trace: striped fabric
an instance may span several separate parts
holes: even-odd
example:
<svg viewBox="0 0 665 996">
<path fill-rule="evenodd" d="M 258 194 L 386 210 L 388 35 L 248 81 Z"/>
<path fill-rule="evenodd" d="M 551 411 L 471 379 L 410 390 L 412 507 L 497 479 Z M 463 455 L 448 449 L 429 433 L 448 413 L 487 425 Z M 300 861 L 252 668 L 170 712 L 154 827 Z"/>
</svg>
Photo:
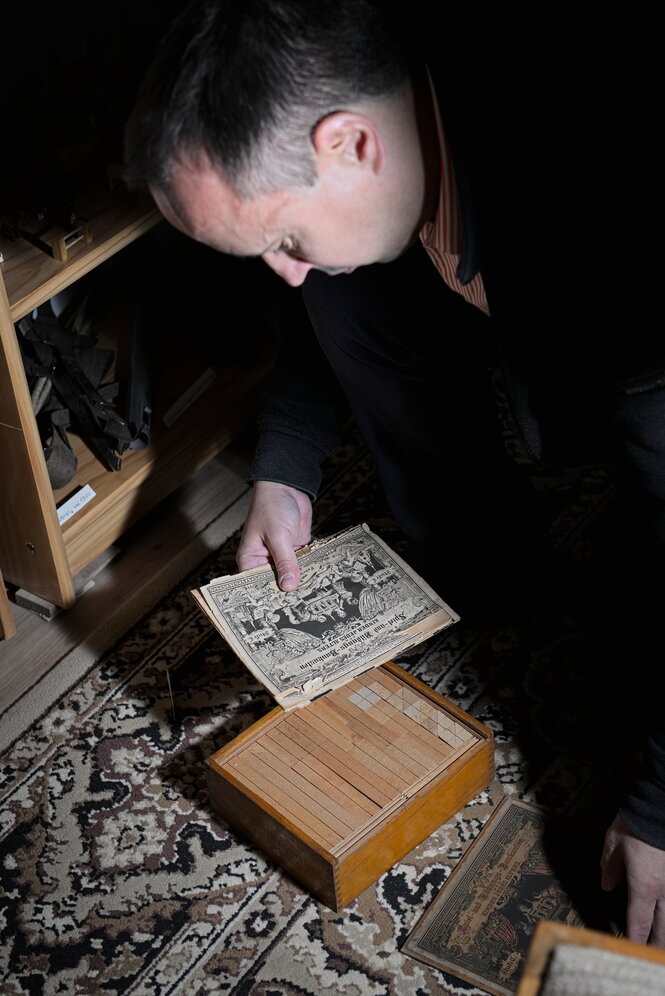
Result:
<svg viewBox="0 0 665 996">
<path fill-rule="evenodd" d="M 461 251 L 462 226 L 453 168 L 443 129 L 437 100 L 433 88 L 431 89 L 437 127 L 441 168 L 441 184 L 437 212 L 433 222 L 426 222 L 420 233 L 421 241 L 442 278 L 451 289 L 460 294 L 470 303 L 489 314 L 485 291 L 480 273 L 464 286 L 458 281 L 456 273 Z"/>
</svg>

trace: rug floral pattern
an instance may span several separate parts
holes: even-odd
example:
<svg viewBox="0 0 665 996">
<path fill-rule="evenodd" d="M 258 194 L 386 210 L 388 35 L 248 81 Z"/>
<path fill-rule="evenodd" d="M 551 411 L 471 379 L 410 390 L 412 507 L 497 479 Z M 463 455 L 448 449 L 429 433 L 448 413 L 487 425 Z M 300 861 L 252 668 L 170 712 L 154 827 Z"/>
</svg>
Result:
<svg viewBox="0 0 665 996">
<path fill-rule="evenodd" d="M 484 992 L 400 953 L 400 946 L 505 793 L 567 812 L 597 781 L 597 759 L 567 750 L 565 709 L 552 708 L 552 682 L 539 676 L 538 657 L 560 654 L 561 628 L 542 629 L 540 646 L 526 646 L 520 629 L 489 619 L 468 629 L 463 621 L 397 662 L 493 729 L 496 740 L 496 780 L 491 786 L 338 914 L 323 907 L 212 813 L 206 792 L 205 759 L 273 706 L 200 612 L 189 595 L 191 588 L 234 569 L 235 534 L 214 556 L 186 578 L 10 747 L 1 760 L 1 958 L 2 994 L 74 994 L 78 996 L 150 996 L 214 994 L 266 996 L 418 996 Z M 317 503 L 315 528 L 319 537 L 364 520 L 399 549 L 399 538 L 386 515 L 368 459 L 353 435 L 328 464 L 325 489 Z M 592 470 L 570 481 L 558 477 L 541 483 L 558 501 L 557 542 L 585 556 L 582 526 L 612 499 L 610 475 Z M 575 629 L 563 633 L 575 644 Z"/>
</svg>

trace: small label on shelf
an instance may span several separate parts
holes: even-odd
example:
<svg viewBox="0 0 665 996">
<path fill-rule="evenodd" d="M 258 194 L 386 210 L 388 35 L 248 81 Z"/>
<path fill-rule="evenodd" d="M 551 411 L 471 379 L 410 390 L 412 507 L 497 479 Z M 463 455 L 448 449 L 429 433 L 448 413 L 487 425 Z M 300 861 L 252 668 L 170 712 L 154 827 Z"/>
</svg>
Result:
<svg viewBox="0 0 665 996">
<path fill-rule="evenodd" d="M 168 410 L 163 417 L 164 424 L 169 428 L 191 405 L 216 378 L 216 373 L 212 368 L 208 368 L 181 396 Z"/>
<path fill-rule="evenodd" d="M 82 487 L 73 495 L 57 508 L 58 520 L 61 525 L 84 507 L 96 494 L 88 484 Z"/>
</svg>

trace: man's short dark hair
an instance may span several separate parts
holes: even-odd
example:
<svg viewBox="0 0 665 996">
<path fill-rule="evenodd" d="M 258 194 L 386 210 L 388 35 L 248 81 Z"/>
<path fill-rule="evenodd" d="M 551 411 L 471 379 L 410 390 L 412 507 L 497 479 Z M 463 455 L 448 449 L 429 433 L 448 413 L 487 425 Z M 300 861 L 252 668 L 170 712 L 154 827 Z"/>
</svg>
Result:
<svg viewBox="0 0 665 996">
<path fill-rule="evenodd" d="M 408 61 L 394 23 L 393 5 L 375 0 L 195 0 L 176 19 L 162 41 L 154 61 L 143 82 L 125 133 L 126 181 L 132 186 L 165 184 L 182 154 L 203 155 L 221 171 L 242 198 L 315 183 L 317 175 L 311 136 L 317 122 L 329 114 L 395 92 L 408 77 Z"/>
</svg>

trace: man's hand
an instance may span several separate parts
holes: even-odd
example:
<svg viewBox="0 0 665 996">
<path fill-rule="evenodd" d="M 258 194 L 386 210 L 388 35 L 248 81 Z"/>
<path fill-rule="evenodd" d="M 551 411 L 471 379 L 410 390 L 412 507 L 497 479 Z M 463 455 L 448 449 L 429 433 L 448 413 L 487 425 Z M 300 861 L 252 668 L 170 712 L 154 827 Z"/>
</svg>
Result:
<svg viewBox="0 0 665 996">
<path fill-rule="evenodd" d="M 240 570 L 245 570 L 268 563 L 273 563 L 280 589 L 287 591 L 295 590 L 300 582 L 300 573 L 295 551 L 308 543 L 311 537 L 312 504 L 309 496 L 295 488 L 278 483 L 259 481 L 254 484 L 250 508 L 235 560 Z"/>
<path fill-rule="evenodd" d="M 626 935 L 629 939 L 641 943 L 648 943 L 665 948 L 665 851 L 654 847 L 635 837 L 618 815 L 606 832 L 601 864 L 602 877 L 601 886 L 606 891 L 610 891 L 620 884 L 625 875 L 627 887 Z"/>
</svg>

